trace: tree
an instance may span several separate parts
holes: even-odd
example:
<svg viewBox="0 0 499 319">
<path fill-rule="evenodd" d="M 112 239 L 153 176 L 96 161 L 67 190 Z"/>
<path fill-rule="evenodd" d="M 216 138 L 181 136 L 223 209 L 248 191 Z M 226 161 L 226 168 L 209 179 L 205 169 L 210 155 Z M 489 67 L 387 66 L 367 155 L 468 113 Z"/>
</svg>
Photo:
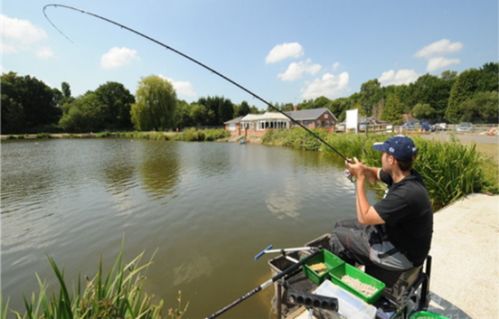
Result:
<svg viewBox="0 0 499 319">
<path fill-rule="evenodd" d="M 43 82 L 31 76 L 19 76 L 13 72 L 2 74 L 1 78 L 2 88 L 2 95 L 6 96 L 2 98 L 2 102 L 9 103 L 9 116 L 2 120 L 2 126 L 6 124 L 6 128 L 13 127 L 22 128 L 21 131 L 26 132 L 35 132 L 41 130 L 46 130 L 51 125 L 55 124 L 60 117 L 61 111 L 57 106 L 57 102 L 53 90 Z M 10 125 L 5 121 L 14 120 L 15 118 L 16 124 Z M 20 112 L 22 109 L 23 115 L 16 115 L 11 112 Z M 3 127 L 1 132 L 8 133 Z"/>
<path fill-rule="evenodd" d="M 22 133 L 25 129 L 25 123 L 23 106 L 10 97 L 5 94 L 1 94 L 1 130 L 2 134 L 9 133 Z"/>
<path fill-rule="evenodd" d="M 207 117 L 204 125 L 213 126 L 221 126 L 224 122 L 229 120 L 234 117 L 234 106 L 232 102 L 228 99 L 221 97 L 216 96 L 212 97 L 208 96 L 199 99 L 197 103 L 206 106 L 206 111 Z"/>
<path fill-rule="evenodd" d="M 449 121 L 455 123 L 459 122 L 462 116 L 462 109 L 460 106 L 465 100 L 469 99 L 478 91 L 481 72 L 476 69 L 468 69 L 470 70 L 463 71 L 458 77 L 452 87 L 449 98 L 448 102 L 448 106 L 445 114 L 445 118 Z"/>
<path fill-rule="evenodd" d="M 395 94 L 391 94 L 387 96 L 382 115 L 382 119 L 385 120 L 392 122 L 394 124 L 400 124 L 402 121 L 402 115 L 404 112 L 404 106 L 402 102 L 400 100 L 399 96 Z"/>
<path fill-rule="evenodd" d="M 89 91 L 87 93 L 77 98 L 72 102 L 65 105 L 65 111 L 59 122 L 60 126 L 66 131 L 73 132 L 86 132 L 99 131 L 103 129 L 105 124 L 104 118 L 104 110 L 103 106 L 95 92 Z"/>
<path fill-rule="evenodd" d="M 194 103 L 196 104 L 191 104 L 191 110 L 190 114 L 193 121 L 197 126 L 202 126 L 209 125 L 210 120 L 215 116 L 213 111 L 208 109 L 205 105 Z"/>
<path fill-rule="evenodd" d="M 433 108 L 428 104 L 423 103 L 419 103 L 414 106 L 414 107 L 411 112 L 414 117 L 418 119 L 428 119 L 432 118 L 435 112 L 435 109 Z"/>
<path fill-rule="evenodd" d="M 499 63 L 485 63 L 480 69 L 481 76 L 478 81 L 478 91 L 499 91 L 499 80 L 498 82 L 499 74 Z"/>
<path fill-rule="evenodd" d="M 115 82 L 107 82 L 97 88 L 95 92 L 103 109 L 103 119 L 105 128 L 113 130 L 120 129 L 125 130 L 133 128 L 130 116 L 131 105 L 134 103 L 134 98 L 130 91 L 124 87 L 121 83 Z"/>
<path fill-rule="evenodd" d="M 376 106 L 383 97 L 383 92 L 380 85 L 379 81 L 377 79 L 373 79 L 366 82 L 361 85 L 360 96 L 360 102 L 362 106 L 363 112 L 366 116 L 371 116 L 373 108 Z"/>
<path fill-rule="evenodd" d="M 499 100 L 498 93 L 494 91 L 490 91 L 488 92 L 480 92 L 476 93 L 473 97 L 466 100 L 459 105 L 459 112 L 460 116 L 459 121 L 474 122 L 498 123 L 499 117 L 499 108 L 498 110 Z"/>
<path fill-rule="evenodd" d="M 131 115 L 132 121 L 136 129 L 141 130 L 165 130 L 172 127 L 174 124 L 176 104 L 177 104 L 175 90 L 170 82 L 157 76 L 152 75 L 144 78 L 139 82 L 139 86 L 136 93 L 136 101 L 131 108 Z"/>
<path fill-rule="evenodd" d="M 61 84 L 61 88 L 62 96 L 64 103 L 69 103 L 73 101 L 74 101 L 74 99 L 71 95 L 71 91 L 70 86 L 67 82 L 62 82 Z"/>
<path fill-rule="evenodd" d="M 417 79 L 417 81 L 409 85 L 409 91 L 407 105 L 412 106 L 419 104 L 428 104 L 434 111 L 431 116 L 431 118 L 435 118 L 439 120 L 443 119 L 447 105 L 453 80 L 448 80 L 434 76 L 429 74 L 425 74 Z"/>
<path fill-rule="evenodd" d="M 241 105 L 239 107 L 237 114 L 237 116 L 244 116 L 250 113 L 250 108 L 249 104 L 245 101 L 242 101 Z"/>
</svg>

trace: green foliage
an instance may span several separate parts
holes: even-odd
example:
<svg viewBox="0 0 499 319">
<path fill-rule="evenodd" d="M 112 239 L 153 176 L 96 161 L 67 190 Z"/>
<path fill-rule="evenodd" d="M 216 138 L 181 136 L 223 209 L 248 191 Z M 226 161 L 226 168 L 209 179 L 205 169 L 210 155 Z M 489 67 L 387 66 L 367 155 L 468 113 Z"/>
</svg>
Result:
<svg viewBox="0 0 499 319">
<path fill-rule="evenodd" d="M 369 80 L 361 85 L 360 96 L 360 100 L 364 115 L 371 116 L 374 108 L 380 101 L 383 97 L 383 92 L 380 85 L 379 81 L 377 79 Z"/>
<path fill-rule="evenodd" d="M 176 135 L 175 139 L 179 141 L 214 141 L 226 138 L 231 134 L 223 129 L 215 129 L 197 130 L 193 128 L 190 128 Z"/>
<path fill-rule="evenodd" d="M 43 82 L 31 76 L 19 76 L 13 72 L 2 74 L 1 79 L 2 110 L 1 129 L 3 134 L 15 132 L 34 132 L 38 131 L 40 126 L 56 123 L 61 113 L 60 109 L 57 108 L 56 100 L 53 89 L 49 87 Z"/>
<path fill-rule="evenodd" d="M 414 117 L 418 119 L 431 119 L 435 113 L 435 109 L 434 109 L 428 104 L 419 103 L 414 106 L 414 107 L 411 112 Z"/>
<path fill-rule="evenodd" d="M 225 122 L 233 118 L 234 116 L 234 106 L 230 99 L 225 98 L 216 96 L 212 97 L 211 96 L 200 98 L 196 103 L 205 107 L 198 110 L 203 112 L 196 115 L 202 122 L 195 122 L 204 126 L 221 126 Z"/>
<path fill-rule="evenodd" d="M 415 168 L 422 176 L 431 198 L 434 209 L 440 208 L 462 196 L 475 192 L 490 192 L 499 193 L 498 181 L 490 176 L 489 172 L 498 172 L 497 166 L 489 159 L 482 158 L 473 146 L 465 146 L 456 142 L 446 143 L 441 143 L 416 137 L 415 142 L 419 150 L 415 164 Z M 317 131 L 327 142 L 340 152 L 349 158 L 356 157 L 368 165 L 381 167 L 381 153 L 372 150 L 373 143 L 386 140 L 388 135 L 338 134 L 329 134 Z M 297 128 L 289 130 L 270 130 L 263 136 L 262 143 L 269 145 L 277 145 L 309 150 L 317 150 L 327 152 L 333 152 L 326 146 L 311 142 L 312 137 L 302 129 Z M 341 163 L 342 159 L 335 155 L 331 155 Z"/>
<path fill-rule="evenodd" d="M 418 78 L 417 81 L 409 85 L 407 98 L 405 101 L 406 104 L 412 107 L 418 104 L 427 104 L 434 110 L 429 117 L 425 117 L 428 119 L 442 120 L 446 109 L 452 85 L 454 83 L 454 79 L 452 73 L 450 74 L 445 74 L 442 78 L 427 74 L 424 75 Z"/>
<path fill-rule="evenodd" d="M 490 181 L 485 178 L 481 164 L 482 160 L 474 145 L 470 146 L 463 145 L 457 142 L 445 143 L 438 143 L 422 139 L 416 139 L 415 143 L 419 149 L 417 159 L 415 163 L 415 169 L 423 176 L 431 199 L 435 208 L 440 208 L 465 195 L 475 192 L 480 192 L 491 187 Z"/>
<path fill-rule="evenodd" d="M 104 127 L 111 130 L 127 130 L 132 128 L 132 124 L 130 116 L 131 105 L 134 103 L 134 97 L 121 83 L 113 82 L 108 82 L 96 88 L 95 92 L 102 106 Z"/>
<path fill-rule="evenodd" d="M 447 120 L 455 123 L 459 122 L 464 118 L 472 118 L 474 117 L 469 115 L 477 112 L 463 108 L 463 103 L 468 100 L 473 98 L 479 92 L 499 92 L 499 63 L 488 63 L 483 65 L 481 69 L 471 69 L 463 71 L 459 76 L 452 87 L 445 116 Z M 479 113 L 477 121 L 491 121 L 491 118 L 486 119 L 482 118 Z M 499 119 L 496 117 L 492 122 L 497 123 Z M 470 103 L 464 106 L 472 106 Z"/>
<path fill-rule="evenodd" d="M 24 131 L 25 127 L 25 123 L 24 110 L 22 104 L 16 101 L 12 98 L 7 95 L 2 93 L 1 96 L 1 127 L 2 133 L 19 133 Z"/>
<path fill-rule="evenodd" d="M 492 91 L 488 92 L 479 92 L 470 98 L 464 101 L 458 106 L 457 111 L 456 117 L 458 116 L 459 121 L 471 122 L 475 122 L 496 123 L 498 119 L 499 115 L 499 97 L 497 91 Z"/>
<path fill-rule="evenodd" d="M 470 69 L 461 73 L 452 87 L 445 116 L 447 120 L 456 123 L 460 121 L 462 115 L 459 106 L 466 100 L 471 98 L 478 89 L 479 79 L 480 75 L 480 71 L 476 69 Z"/>
<path fill-rule="evenodd" d="M 245 101 L 242 101 L 241 105 L 238 108 L 237 114 L 234 115 L 236 116 L 244 116 L 250 113 L 250 108 L 249 104 Z"/>
<path fill-rule="evenodd" d="M 384 107 L 382 115 L 382 119 L 391 122 L 395 124 L 400 124 L 402 121 L 402 115 L 404 112 L 404 105 L 401 101 L 399 96 L 395 94 L 390 94 L 387 98 Z"/>
<path fill-rule="evenodd" d="M 176 94 L 174 89 L 170 82 L 157 76 L 152 75 L 144 78 L 139 82 L 139 86 L 136 93 L 136 103 L 132 104 L 131 115 L 132 121 L 136 129 L 141 130 L 165 130 L 173 127 L 175 118 L 176 100 Z"/>
<path fill-rule="evenodd" d="M 169 309 L 167 316 L 163 315 L 164 301 L 153 302 L 154 297 L 146 293 L 143 288 L 144 284 L 144 274 L 152 261 L 143 262 L 143 253 L 127 263 L 123 263 L 121 252 L 117 257 L 112 267 L 108 273 L 103 272 L 103 265 L 101 260 L 96 275 L 91 279 L 87 279 L 82 285 L 81 278 L 78 278 L 77 286 L 71 293 L 63 272 L 52 258 L 48 259 L 59 285 L 59 293 L 50 295 L 47 284 L 37 275 L 39 290 L 38 294 L 33 293 L 30 299 L 25 298 L 25 313 L 9 309 L 8 302 L 4 304 L 0 297 L 1 313 L 0 318 L 5 319 L 9 310 L 18 319 L 38 318 L 48 319 L 71 318 L 77 319 L 106 318 L 138 318 L 151 319 L 162 318 L 181 319 L 189 304 L 183 305 L 179 291 L 178 307 Z"/>
<path fill-rule="evenodd" d="M 71 132 L 84 132 L 99 131 L 104 129 L 104 116 L 105 110 L 96 93 L 90 91 L 76 99 L 70 103 L 64 105 L 64 113 L 58 124 L 66 131 Z"/>
</svg>

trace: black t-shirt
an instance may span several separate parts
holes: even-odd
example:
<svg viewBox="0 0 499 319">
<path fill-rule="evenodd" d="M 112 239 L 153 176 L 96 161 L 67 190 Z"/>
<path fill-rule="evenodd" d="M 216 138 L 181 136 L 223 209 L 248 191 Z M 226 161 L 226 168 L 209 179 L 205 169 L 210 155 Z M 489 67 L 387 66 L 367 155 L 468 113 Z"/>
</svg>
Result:
<svg viewBox="0 0 499 319">
<path fill-rule="evenodd" d="M 422 264 L 429 253 L 433 229 L 433 214 L 429 197 L 426 189 L 420 175 L 415 171 L 411 169 L 411 175 L 406 177 L 398 183 L 393 183 L 391 176 L 387 173 L 380 170 L 380 179 L 389 186 L 383 199 L 375 204 L 374 208 L 385 222 L 385 228 L 389 241 L 411 261 L 416 266 Z"/>
</svg>

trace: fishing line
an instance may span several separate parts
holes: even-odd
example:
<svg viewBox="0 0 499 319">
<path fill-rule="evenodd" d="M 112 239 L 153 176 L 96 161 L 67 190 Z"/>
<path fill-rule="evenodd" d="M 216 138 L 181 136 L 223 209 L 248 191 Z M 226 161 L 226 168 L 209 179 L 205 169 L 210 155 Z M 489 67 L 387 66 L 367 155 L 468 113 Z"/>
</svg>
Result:
<svg viewBox="0 0 499 319">
<path fill-rule="evenodd" d="M 351 162 L 348 158 L 314 132 L 287 114 L 264 99 L 240 84 L 201 62 L 182 52 L 157 40 L 134 29 L 112 20 L 94 13 L 70 6 L 61 4 L 46 4 L 42 10 L 45 17 L 52 26 L 63 36 L 68 40 L 73 43 L 73 42 L 61 29 L 56 26 L 48 16 L 46 10 L 51 7 L 56 8 L 60 7 L 71 10 L 94 17 L 117 26 L 155 43 L 166 49 L 171 51 L 208 70 L 246 92 L 266 105 L 271 109 L 276 111 L 288 118 L 290 121 L 299 126 L 325 145 L 336 154 L 346 161 Z"/>
</svg>

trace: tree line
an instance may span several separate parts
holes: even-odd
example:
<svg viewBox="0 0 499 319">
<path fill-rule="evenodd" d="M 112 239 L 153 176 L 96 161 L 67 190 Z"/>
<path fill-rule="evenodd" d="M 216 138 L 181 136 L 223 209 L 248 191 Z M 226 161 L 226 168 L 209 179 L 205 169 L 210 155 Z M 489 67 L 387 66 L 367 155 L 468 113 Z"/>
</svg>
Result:
<svg viewBox="0 0 499 319">
<path fill-rule="evenodd" d="M 229 99 L 217 96 L 202 97 L 191 103 L 178 99 L 171 83 L 160 77 L 152 75 L 142 78 L 134 95 L 119 82 L 108 82 L 77 97 L 72 96 L 70 86 L 67 82 L 63 82 L 60 89 L 50 87 L 43 82 L 29 75 L 20 76 L 12 71 L 1 75 L 1 134 L 18 133 L 51 132 L 81 132 L 141 130 L 174 130 L 189 127 L 207 127 L 222 126 L 224 122 L 238 116 L 243 116 L 249 113 L 261 113 L 260 110 L 244 101 L 237 105 Z M 397 124 L 402 123 L 404 114 L 409 114 L 416 118 L 437 122 L 443 121 L 454 123 L 465 121 L 480 123 L 498 123 L 499 87 L 499 63 L 487 63 L 478 69 L 472 68 L 459 73 L 452 71 L 445 71 L 439 76 L 428 74 L 421 76 L 413 83 L 406 85 L 394 85 L 383 87 L 377 79 L 368 80 L 361 85 L 360 91 L 349 96 L 335 99 L 329 99 L 323 96 L 310 100 L 305 100 L 295 106 L 291 103 L 275 103 L 276 107 L 285 111 L 295 109 L 328 108 L 340 121 L 344 121 L 346 110 L 357 108 L 362 116 L 370 116 Z"/>
<path fill-rule="evenodd" d="M 384 120 L 397 124 L 403 123 L 404 115 L 410 115 L 418 119 L 424 119 L 434 122 L 442 122 L 457 123 L 465 121 L 479 123 L 498 123 L 499 117 L 499 63 L 487 63 L 479 68 L 471 68 L 459 73 L 452 71 L 445 71 L 439 76 L 428 74 L 422 75 L 413 83 L 406 85 L 393 85 L 382 87 L 377 79 L 368 80 L 361 85 L 360 91 L 349 96 L 332 100 L 324 97 L 304 101 L 298 105 L 299 109 L 326 107 L 342 122 L 345 118 L 346 109 L 359 109 L 360 114 L 364 116 Z M 282 110 L 291 110 L 294 106 L 288 103 L 279 105 Z"/>
<path fill-rule="evenodd" d="M 2 90 L 1 95 L 1 134 L 47 132 L 82 132 L 147 130 L 174 130 L 189 127 L 220 127 L 225 122 L 237 116 L 243 116 L 251 112 L 258 113 L 258 109 L 244 101 L 240 104 L 235 104 L 229 99 L 217 96 L 203 97 L 192 103 L 177 99 L 175 90 L 169 81 L 157 76 L 149 76 L 140 80 L 135 96 L 122 84 L 117 82 L 108 82 L 99 86 L 96 90 L 87 92 L 77 97 L 72 97 L 70 86 L 66 81 L 61 84 L 61 89 L 51 88 L 41 81 L 31 76 L 20 76 L 13 72 L 2 74 L 1 79 Z"/>
</svg>

